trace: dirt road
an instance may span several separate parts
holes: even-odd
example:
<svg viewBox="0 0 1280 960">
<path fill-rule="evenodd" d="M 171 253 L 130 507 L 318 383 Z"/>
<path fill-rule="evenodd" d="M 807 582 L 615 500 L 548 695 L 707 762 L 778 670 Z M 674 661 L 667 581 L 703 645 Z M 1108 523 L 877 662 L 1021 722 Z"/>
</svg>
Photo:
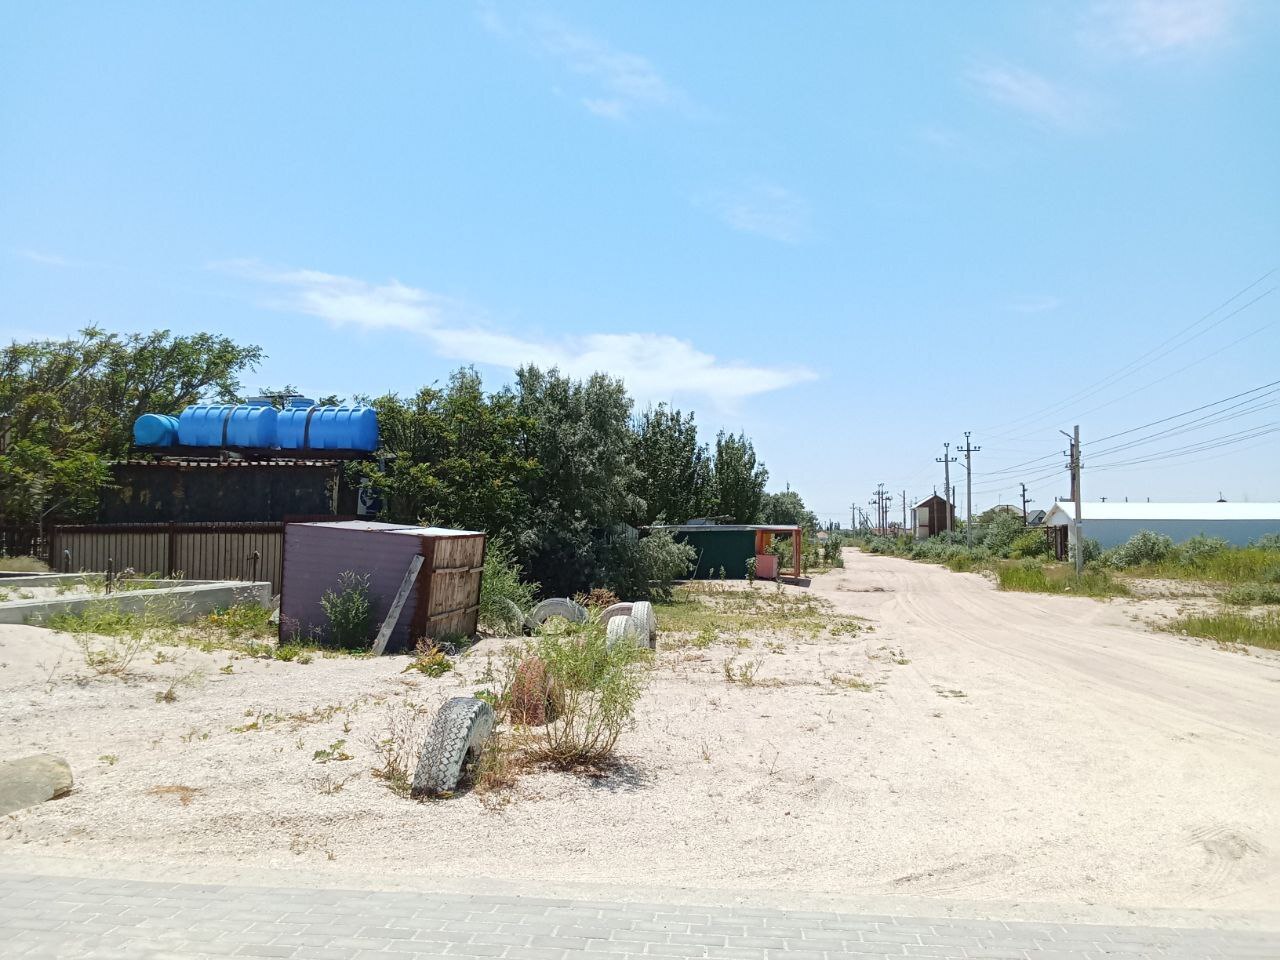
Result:
<svg viewBox="0 0 1280 960">
<path fill-rule="evenodd" d="M 668 636 L 633 728 L 620 743 L 625 763 L 608 778 L 534 771 L 511 794 L 420 804 L 393 795 L 371 773 L 391 712 L 482 687 L 487 657 L 509 641 L 486 639 L 440 679 L 404 672 L 404 657 L 281 663 L 178 650 L 146 659 L 128 682 L 91 676 L 69 638 L 31 627 L 0 627 L 0 740 L 11 754 L 56 751 L 70 760 L 78 786 L 71 796 L 0 819 L 0 860 L 37 856 L 243 870 L 305 869 L 349 876 L 487 878 L 549 890 L 569 881 L 603 885 L 622 898 L 646 888 L 787 891 L 810 897 L 875 897 L 1236 911 L 1276 908 L 1280 893 L 1280 656 L 1231 652 L 1151 631 L 1135 618 L 1138 604 L 998 592 L 979 576 L 847 551 L 847 567 L 787 592 L 820 594 L 843 612 L 868 618 L 871 630 L 812 631 L 797 624 L 751 636 L 726 635 L 708 646 Z M 169 703 L 156 695 L 193 668 L 202 672 Z M 734 663 L 755 665 L 753 680 L 732 676 Z"/>
<path fill-rule="evenodd" d="M 1000 592 L 979 575 L 955 574 L 932 565 L 847 551 L 847 567 L 815 581 L 813 588 L 844 611 L 872 617 L 883 637 L 903 648 L 912 661 L 882 691 L 902 716 L 898 744 L 885 746 L 882 774 L 902 780 L 901 792 L 916 806 L 917 828 L 950 854 L 935 865 L 892 882 L 899 888 L 950 896 L 984 886 L 1001 874 L 1007 887 L 1024 875 L 1028 894 L 1049 882 L 1042 865 L 1058 862 L 1057 882 L 1088 899 L 1091 885 L 1105 898 L 1142 891 L 1164 903 L 1265 907 L 1280 902 L 1280 660 L 1265 652 L 1239 653 L 1150 631 L 1140 621 L 1142 604 Z M 929 726 L 918 724 L 921 703 L 960 691 L 965 709 L 948 709 Z"/>
</svg>

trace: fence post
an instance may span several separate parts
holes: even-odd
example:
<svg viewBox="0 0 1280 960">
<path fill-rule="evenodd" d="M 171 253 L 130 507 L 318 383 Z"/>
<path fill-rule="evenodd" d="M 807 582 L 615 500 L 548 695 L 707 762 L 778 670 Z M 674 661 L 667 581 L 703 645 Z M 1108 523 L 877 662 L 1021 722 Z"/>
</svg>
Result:
<svg viewBox="0 0 1280 960">
<path fill-rule="evenodd" d="M 175 575 L 174 564 L 174 560 L 176 553 L 176 523 L 171 521 L 168 528 L 166 543 L 166 577 L 171 578 Z"/>
<path fill-rule="evenodd" d="M 106 565 L 105 580 L 105 593 L 109 595 L 112 591 L 112 584 L 114 572 L 114 562 L 112 557 L 108 557 Z"/>
<path fill-rule="evenodd" d="M 251 582 L 256 582 L 258 579 L 257 573 L 258 569 L 258 565 L 261 557 L 259 550 L 255 549 L 250 557 L 251 563 Z"/>
</svg>

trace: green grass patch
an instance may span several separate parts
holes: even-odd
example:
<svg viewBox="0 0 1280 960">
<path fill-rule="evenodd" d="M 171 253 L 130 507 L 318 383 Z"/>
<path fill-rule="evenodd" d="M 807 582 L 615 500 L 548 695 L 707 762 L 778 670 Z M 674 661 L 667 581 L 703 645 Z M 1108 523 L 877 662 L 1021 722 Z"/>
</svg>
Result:
<svg viewBox="0 0 1280 960">
<path fill-rule="evenodd" d="M 692 635 L 690 643 L 681 645 L 707 646 L 718 643 L 740 646 L 740 635 L 745 632 L 784 634 L 805 634 L 814 639 L 825 633 L 852 636 L 861 631 L 863 623 L 859 618 L 833 615 L 830 602 L 809 594 L 796 594 L 759 584 L 746 589 L 729 589 L 712 583 L 689 583 L 676 588 L 671 599 L 653 603 L 663 633 Z"/>
<path fill-rule="evenodd" d="M 40 574 L 49 572 L 49 567 L 37 558 L 26 556 L 0 556 L 0 571 L 9 572 Z"/>
<path fill-rule="evenodd" d="M 1009 591 L 1047 593 L 1094 597 L 1127 596 L 1130 592 L 1127 587 L 1104 569 L 1087 568 L 1078 578 L 1071 566 L 1064 564 L 1045 565 L 1032 561 L 1001 563 L 995 568 L 1000 588 Z"/>
<path fill-rule="evenodd" d="M 1280 551 L 1254 547 L 1222 549 L 1206 553 L 1192 560 L 1179 556 L 1175 549 L 1175 555 L 1158 563 L 1129 568 L 1125 572 L 1137 576 L 1166 579 L 1191 580 L 1236 584 L 1255 583 L 1280 584 Z"/>
<path fill-rule="evenodd" d="M 1223 594 L 1222 600 L 1228 604 L 1241 606 L 1264 605 L 1280 605 L 1280 585 L 1257 583 L 1245 583 L 1232 588 Z"/>
<path fill-rule="evenodd" d="M 1225 644 L 1239 644 L 1280 651 L 1280 612 L 1270 612 L 1258 617 L 1239 612 L 1225 610 L 1216 613 L 1187 616 L 1171 622 L 1161 628 L 1176 634 L 1209 639 Z"/>
</svg>

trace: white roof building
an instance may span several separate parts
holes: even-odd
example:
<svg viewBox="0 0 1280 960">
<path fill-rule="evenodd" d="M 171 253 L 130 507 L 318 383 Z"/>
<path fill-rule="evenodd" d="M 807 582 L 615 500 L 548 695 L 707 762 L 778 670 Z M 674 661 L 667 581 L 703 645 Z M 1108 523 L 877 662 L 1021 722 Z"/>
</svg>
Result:
<svg viewBox="0 0 1280 960">
<path fill-rule="evenodd" d="M 1219 537 L 1237 546 L 1244 546 L 1263 534 L 1280 532 L 1280 502 L 1243 503 L 1235 502 L 1180 503 L 1126 502 L 1120 501 L 1092 502 L 1082 502 L 1082 524 L 1084 536 L 1098 541 L 1103 548 L 1119 545 L 1141 530 L 1151 530 L 1169 536 L 1178 543 L 1198 535 Z M 1074 502 L 1061 501 L 1053 504 L 1045 515 L 1043 525 L 1047 527 L 1068 527 L 1075 518 Z"/>
</svg>

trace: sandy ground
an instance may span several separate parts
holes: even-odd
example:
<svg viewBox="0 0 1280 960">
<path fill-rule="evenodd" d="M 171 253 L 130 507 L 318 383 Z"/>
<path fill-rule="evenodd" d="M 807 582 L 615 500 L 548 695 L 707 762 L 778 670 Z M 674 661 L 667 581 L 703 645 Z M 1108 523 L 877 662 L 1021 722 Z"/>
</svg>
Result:
<svg viewBox="0 0 1280 960">
<path fill-rule="evenodd" d="M 186 651 L 177 663 L 145 664 L 146 677 L 131 682 L 89 678 L 71 640 L 33 627 L 0 627 L 0 738 L 5 756 L 48 750 L 68 757 L 79 781 L 72 796 L 0 819 L 0 852 L 117 860 L 354 872 L 707 887 L 1238 910 L 1275 908 L 1280 890 L 1280 656 L 1231 652 L 1147 630 L 1143 620 L 1173 606 L 1168 600 L 1110 602 L 997 592 L 981 577 L 847 550 L 847 568 L 817 578 L 809 590 L 873 624 L 871 632 L 813 642 L 793 638 L 742 653 L 721 647 L 665 652 L 623 748 L 626 764 L 608 780 L 549 773 L 532 774 L 505 802 L 468 795 L 432 804 L 402 800 L 369 774 L 389 713 L 473 690 L 496 640 L 486 641 L 440 681 L 402 672 L 405 659 L 321 659 L 304 664 L 236 659 Z M 757 687 L 725 682 L 723 660 L 763 657 Z M 321 763 L 314 754 L 340 740 L 354 759 Z M 174 703 L 157 702 L 156 693 L 194 671 Z M 870 692 L 835 685 L 831 674 L 871 680 Z"/>
</svg>

